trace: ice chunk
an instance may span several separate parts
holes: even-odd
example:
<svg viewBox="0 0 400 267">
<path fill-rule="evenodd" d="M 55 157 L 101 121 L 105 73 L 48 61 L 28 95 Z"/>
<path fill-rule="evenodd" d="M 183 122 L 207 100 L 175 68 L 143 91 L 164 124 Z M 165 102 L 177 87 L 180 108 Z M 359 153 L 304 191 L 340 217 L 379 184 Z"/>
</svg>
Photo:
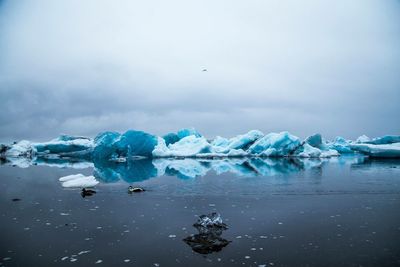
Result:
<svg viewBox="0 0 400 267">
<path fill-rule="evenodd" d="M 37 155 L 52 154 L 63 156 L 75 156 L 82 157 L 86 155 L 90 156 L 91 153 L 94 146 L 94 142 L 90 138 L 70 136 L 66 135 L 63 135 L 59 137 L 48 142 L 32 144 Z"/>
<path fill-rule="evenodd" d="M 369 141 L 366 141 L 365 143 L 378 145 L 382 144 L 386 144 L 399 143 L 400 141 L 400 136 L 398 135 L 386 135 L 382 137 L 375 138 Z"/>
<path fill-rule="evenodd" d="M 158 157 L 192 157 L 198 155 L 202 153 L 207 153 L 211 152 L 210 150 L 211 146 L 208 142 L 204 137 L 196 137 L 194 134 L 189 136 L 185 137 L 177 142 L 168 146 L 166 144 L 164 138 L 158 138 L 158 143 L 152 152 L 153 156 Z"/>
<path fill-rule="evenodd" d="M 317 133 L 317 134 L 312 135 L 306 138 L 304 142 L 308 144 L 313 147 L 321 149 L 323 145 L 322 141 L 322 137 L 321 134 Z"/>
<path fill-rule="evenodd" d="M 297 137 L 287 132 L 281 132 L 279 133 L 271 133 L 265 136 L 258 140 L 252 145 L 250 147 L 247 151 L 253 154 L 263 156 L 287 156 L 292 154 L 300 144 L 300 139 Z"/>
<path fill-rule="evenodd" d="M 257 140 L 264 136 L 264 134 L 260 131 L 256 130 L 252 130 L 245 134 L 241 135 L 239 135 L 228 140 L 225 140 L 219 137 L 218 139 L 212 142 L 213 146 L 213 150 L 218 153 L 228 153 L 230 150 L 235 149 L 240 149 L 245 150 Z"/>
<path fill-rule="evenodd" d="M 385 144 L 380 145 L 370 144 L 356 144 L 350 145 L 351 149 L 355 150 L 356 151 L 371 156 L 369 157 L 386 158 L 400 158 L 400 141 L 399 143 Z"/>
<path fill-rule="evenodd" d="M 356 140 L 356 143 L 363 143 L 367 142 L 371 140 L 368 136 L 364 135 L 359 136 Z"/>
<path fill-rule="evenodd" d="M 15 143 L 6 151 L 5 152 L 5 156 L 8 157 L 30 156 L 31 155 L 33 151 L 32 147 L 32 143 L 26 140 L 22 140 L 22 141 Z"/>
<path fill-rule="evenodd" d="M 93 153 L 93 158 L 96 160 L 106 160 L 122 158 L 129 158 L 137 156 L 150 157 L 152 156 L 152 152 L 157 144 L 157 140 L 156 136 L 140 131 L 129 130 L 122 135 L 118 133 L 114 132 L 107 132 L 99 134 L 95 139 L 95 147 Z"/>
<path fill-rule="evenodd" d="M 327 144 L 328 148 L 331 149 L 338 151 L 340 153 L 353 153 L 353 151 L 350 147 L 350 145 L 352 142 L 341 137 L 336 137 L 335 141 L 331 143 Z"/>
<path fill-rule="evenodd" d="M 228 146 L 230 141 L 229 140 L 229 139 L 219 136 L 217 136 L 213 141 L 212 139 L 211 145 L 214 147 L 226 147 Z"/>
<path fill-rule="evenodd" d="M 192 234 L 187 237 L 182 240 L 191 247 L 193 251 L 202 254 L 209 254 L 215 252 L 221 251 L 225 247 L 231 242 L 221 237 L 223 231 L 227 229 L 227 225 L 223 224 L 221 219 L 221 224 L 212 225 L 208 225 L 202 226 L 204 225 L 197 223 L 193 226 L 198 230 L 198 234 Z M 211 213 L 213 214 L 199 216 L 201 217 L 210 219 L 210 217 L 220 217 L 220 215 L 216 213 Z"/>
<path fill-rule="evenodd" d="M 202 137 L 202 135 L 193 128 L 184 128 L 186 129 L 182 129 L 177 132 L 177 135 L 179 139 L 180 140 L 188 136 Z"/>
<path fill-rule="evenodd" d="M 312 146 L 308 143 L 304 143 L 301 148 L 299 153 L 296 153 L 297 156 L 307 158 L 315 158 L 320 157 L 321 153 L 321 150 L 313 146 Z"/>
<path fill-rule="evenodd" d="M 76 174 L 74 175 L 70 175 L 59 178 L 59 181 L 62 182 L 62 186 L 65 187 L 93 187 L 99 183 L 95 178 L 94 176 L 85 176 L 82 174 Z"/>
<path fill-rule="evenodd" d="M 193 225 L 197 226 L 208 227 L 219 227 L 224 228 L 228 227 L 223 222 L 221 216 L 219 213 L 213 212 L 213 213 L 206 215 L 200 215 L 198 221 Z"/>
<path fill-rule="evenodd" d="M 170 144 L 172 144 L 178 142 L 180 139 L 178 135 L 174 133 L 169 133 L 165 135 L 164 134 L 163 139 L 164 139 L 167 146 Z"/>
</svg>

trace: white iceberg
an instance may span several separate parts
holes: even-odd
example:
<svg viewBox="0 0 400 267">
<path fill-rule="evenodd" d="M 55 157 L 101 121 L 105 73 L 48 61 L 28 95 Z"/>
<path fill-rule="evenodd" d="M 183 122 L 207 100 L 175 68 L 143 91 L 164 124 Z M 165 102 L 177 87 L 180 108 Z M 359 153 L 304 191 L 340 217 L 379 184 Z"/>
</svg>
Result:
<svg viewBox="0 0 400 267">
<path fill-rule="evenodd" d="M 202 153 L 207 153 L 211 152 L 211 146 L 208 142 L 204 137 L 196 137 L 194 134 L 189 136 L 185 137 L 175 143 L 171 144 L 167 146 L 164 139 L 159 137 L 158 139 L 158 143 L 152 152 L 153 156 L 158 157 L 192 157 L 198 155 Z"/>
<path fill-rule="evenodd" d="M 368 136 L 364 135 L 359 136 L 356 140 L 356 143 L 365 143 L 370 141 L 371 140 Z"/>
<path fill-rule="evenodd" d="M 62 186 L 65 187 L 69 188 L 78 187 L 92 187 L 96 186 L 99 182 L 96 180 L 94 176 L 86 176 L 82 174 L 77 174 L 73 175 L 70 175 L 59 178 L 59 181 L 62 182 Z"/>
<path fill-rule="evenodd" d="M 32 152 L 32 143 L 26 140 L 22 140 L 22 141 L 15 143 L 5 152 L 5 156 L 8 157 L 12 157 L 29 156 L 27 157 L 31 156 Z"/>
</svg>

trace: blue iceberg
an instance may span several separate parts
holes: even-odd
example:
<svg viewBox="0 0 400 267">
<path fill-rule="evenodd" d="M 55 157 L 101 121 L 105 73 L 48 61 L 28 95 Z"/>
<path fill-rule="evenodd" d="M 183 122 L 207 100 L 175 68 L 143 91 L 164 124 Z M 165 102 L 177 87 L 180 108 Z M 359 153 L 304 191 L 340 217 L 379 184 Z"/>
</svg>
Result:
<svg viewBox="0 0 400 267">
<path fill-rule="evenodd" d="M 143 157 L 152 157 L 152 152 L 157 144 L 157 137 L 153 135 L 140 131 L 129 130 L 122 135 L 116 132 L 105 132 L 98 135 L 94 140 L 95 146 L 92 157 L 96 160 L 110 160 L 122 158 Z"/>
<path fill-rule="evenodd" d="M 260 156 L 288 156 L 292 155 L 295 150 L 302 144 L 299 138 L 285 131 L 280 133 L 271 133 L 257 140 L 254 144 L 249 147 L 249 153 Z"/>
<path fill-rule="evenodd" d="M 32 145 L 33 151 L 34 149 L 35 154 L 40 155 L 57 155 L 63 157 L 69 156 L 84 157 L 90 157 L 94 146 L 92 139 L 84 137 L 79 137 L 73 136 L 63 135 L 59 137 L 48 142 L 42 143 L 37 143 Z"/>
<path fill-rule="evenodd" d="M 367 140 L 362 143 L 364 143 L 378 145 L 387 144 L 400 143 L 400 136 L 396 135 L 385 135 L 385 136 L 372 139 L 373 140 Z"/>
<path fill-rule="evenodd" d="M 340 137 L 336 137 L 336 138 L 332 143 L 328 143 L 329 150 L 330 149 L 332 149 L 344 154 L 349 153 L 354 153 L 354 152 L 350 147 L 350 146 L 352 143 L 352 141 L 344 139 L 345 138 Z"/>
<path fill-rule="evenodd" d="M 390 135 L 372 139 L 362 135 L 355 141 L 347 140 L 339 136 L 332 142 L 325 141 L 320 134 L 315 134 L 308 137 L 303 141 L 298 137 L 286 132 L 264 134 L 256 129 L 228 139 L 218 136 L 214 140 L 209 140 L 193 129 L 183 129 L 175 133 L 170 133 L 160 137 L 142 131 L 130 130 L 122 134 L 117 132 L 104 132 L 99 134 L 93 139 L 86 137 L 63 135 L 48 142 L 40 143 L 33 143 L 25 140 L 9 145 L 2 145 L 0 151 L 0 158 L 14 158 L 21 157 L 32 158 L 36 157 L 49 158 L 68 158 L 83 159 L 94 162 L 110 161 L 118 163 L 123 163 L 134 158 L 185 157 L 209 158 L 220 157 L 287 157 L 320 158 L 339 156 L 341 154 L 352 154 L 359 153 L 375 157 L 400 157 L 397 152 L 400 141 L 400 136 Z"/>
<path fill-rule="evenodd" d="M 356 144 L 350 145 L 350 148 L 357 152 L 376 158 L 400 158 L 400 142 L 398 143 L 384 144 L 380 145 L 370 144 Z"/>
</svg>

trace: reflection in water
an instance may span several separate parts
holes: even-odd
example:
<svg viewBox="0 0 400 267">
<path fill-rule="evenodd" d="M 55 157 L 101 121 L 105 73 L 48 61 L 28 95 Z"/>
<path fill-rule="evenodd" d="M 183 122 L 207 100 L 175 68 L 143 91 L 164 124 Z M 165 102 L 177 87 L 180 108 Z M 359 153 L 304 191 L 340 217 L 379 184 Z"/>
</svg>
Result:
<svg viewBox="0 0 400 267">
<path fill-rule="evenodd" d="M 221 216 L 217 213 L 213 213 L 208 215 L 201 215 L 198 221 L 193 225 L 197 230 L 199 234 L 189 236 L 182 240 L 191 247 L 193 251 L 202 254 L 209 254 L 215 252 L 221 251 L 225 247 L 231 242 L 221 237 L 224 230 L 228 229 L 227 225 L 222 222 Z"/>
<path fill-rule="evenodd" d="M 115 182 L 122 180 L 130 183 L 142 181 L 155 177 L 164 175 L 171 176 L 175 176 L 181 179 L 188 179 L 205 176 L 208 172 L 212 171 L 219 175 L 225 173 L 232 173 L 238 176 L 250 177 L 257 176 L 271 176 L 289 174 L 311 169 L 320 170 L 329 163 L 344 164 L 350 164 L 358 166 L 365 164 L 370 164 L 370 159 L 363 157 L 342 157 L 327 159 L 276 158 L 233 158 L 199 159 L 190 158 L 178 159 L 173 158 L 153 159 L 139 159 L 129 160 L 125 162 L 101 161 L 91 162 L 66 158 L 48 158 L 38 157 L 33 159 L 21 158 L 14 159 L 5 163 L 22 167 L 28 167 L 31 165 L 37 165 L 54 166 L 62 168 L 70 168 L 81 169 L 94 167 L 94 175 L 96 179 L 106 183 Z"/>
</svg>

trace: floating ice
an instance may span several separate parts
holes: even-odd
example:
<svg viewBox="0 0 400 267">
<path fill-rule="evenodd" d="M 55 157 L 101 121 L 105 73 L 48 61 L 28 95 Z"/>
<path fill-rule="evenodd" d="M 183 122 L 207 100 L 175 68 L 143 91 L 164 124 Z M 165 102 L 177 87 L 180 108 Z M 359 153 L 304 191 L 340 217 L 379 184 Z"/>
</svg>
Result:
<svg viewBox="0 0 400 267">
<path fill-rule="evenodd" d="M 312 135 L 308 137 L 304 140 L 304 144 L 305 143 L 313 147 L 318 148 L 320 149 L 324 147 L 321 134 L 317 134 L 319 133 Z"/>
<path fill-rule="evenodd" d="M 378 145 L 385 144 L 399 143 L 400 141 L 400 135 L 386 135 L 382 137 L 375 138 L 371 140 L 364 142 L 365 143 Z"/>
<path fill-rule="evenodd" d="M 220 137 L 212 143 L 213 145 L 214 151 L 218 153 L 227 153 L 231 150 L 233 149 L 237 150 L 240 149 L 245 150 L 252 144 L 257 140 L 264 136 L 265 135 L 261 132 L 257 130 L 252 130 L 245 134 L 237 136 L 228 140 Z"/>
<path fill-rule="evenodd" d="M 129 130 L 122 135 L 118 133 L 114 132 L 105 132 L 98 135 L 95 139 L 95 147 L 93 153 L 93 158 L 96 160 L 114 160 L 120 158 L 131 158 L 137 156 L 149 157 L 152 156 L 152 152 L 157 144 L 157 140 L 156 136 L 140 131 Z"/>
<path fill-rule="evenodd" d="M 220 215 L 216 213 L 211 213 L 213 214 L 199 216 L 202 218 L 206 218 L 210 220 L 218 220 L 217 224 L 205 224 L 205 225 L 197 223 L 193 225 L 197 230 L 199 234 L 192 234 L 182 240 L 191 247 L 193 251 L 202 254 L 207 254 L 220 251 L 225 247 L 231 242 L 221 237 L 223 231 L 227 229 L 227 226 L 221 222 L 219 222 L 220 218 Z M 198 220 L 201 221 L 201 219 Z"/>
<path fill-rule="evenodd" d="M 158 157 L 192 157 L 202 153 L 207 153 L 211 152 L 211 146 L 208 142 L 204 137 L 196 137 L 194 134 L 189 136 L 185 137 L 177 142 L 167 146 L 164 139 L 158 137 L 158 143 L 152 152 L 153 156 Z"/>
<path fill-rule="evenodd" d="M 380 145 L 370 144 L 356 144 L 350 145 L 350 148 L 356 151 L 367 155 L 372 157 L 383 158 L 399 158 L 400 156 L 400 141 L 399 143 L 385 144 Z"/>
<path fill-rule="evenodd" d="M 43 143 L 39 143 L 33 144 L 33 149 L 37 155 L 44 154 L 53 154 L 61 156 L 77 156 L 84 157 L 90 155 L 94 146 L 93 142 L 90 138 L 70 136 L 66 135 L 63 135 L 59 137 L 48 142 Z"/>
<path fill-rule="evenodd" d="M 26 140 L 22 140 L 22 141 L 16 143 L 12 145 L 11 146 L 6 152 L 5 150 L 5 156 L 8 157 L 9 157 L 30 156 L 32 153 L 32 143 Z"/>
<path fill-rule="evenodd" d="M 250 146 L 249 151 L 252 154 L 262 156 L 288 156 L 292 154 L 301 143 L 299 138 L 287 132 L 282 132 L 280 133 L 271 133 L 257 140 L 254 144 Z"/>
<path fill-rule="evenodd" d="M 352 142 L 341 137 L 336 137 L 335 141 L 327 144 L 328 148 L 331 149 L 338 151 L 340 153 L 354 153 L 354 152 L 350 147 L 350 146 Z"/>
<path fill-rule="evenodd" d="M 368 136 L 364 135 L 359 136 L 356 140 L 356 143 L 363 143 L 367 142 L 371 140 Z"/>
<path fill-rule="evenodd" d="M 198 220 L 194 225 L 194 226 L 211 227 L 216 227 L 227 228 L 226 224 L 223 223 L 221 216 L 219 213 L 213 212 L 213 213 L 206 215 L 201 215 Z"/>
<path fill-rule="evenodd" d="M 94 176 L 85 176 L 82 174 L 76 174 L 74 175 L 70 175 L 59 178 L 59 181 L 62 182 L 62 186 L 65 187 L 93 187 L 99 183 L 95 178 Z"/>
<path fill-rule="evenodd" d="M 192 157 L 203 158 L 226 157 L 292 157 L 315 158 L 333 157 L 342 154 L 362 153 L 373 156 L 386 155 L 382 150 L 391 148 L 386 154 L 396 158 L 396 148 L 388 147 L 363 147 L 357 148 L 356 144 L 388 145 L 400 142 L 400 136 L 388 135 L 370 140 L 366 135 L 361 136 L 355 141 L 347 140 L 339 136 L 332 142 L 325 141 L 319 133 L 308 137 L 303 141 L 288 132 L 272 133 L 265 135 L 256 129 L 229 139 L 218 136 L 213 140 L 209 140 L 193 129 L 183 129 L 175 133 L 170 133 L 160 137 L 140 131 L 130 130 L 122 134 L 115 132 L 103 132 L 96 136 L 94 140 L 89 138 L 64 135 L 45 143 L 32 143 L 28 141 L 20 141 L 9 146 L 1 145 L 0 150 L 0 158 L 7 159 L 22 157 L 29 158 L 38 162 L 35 158 L 50 160 L 69 158 L 97 162 L 113 162 L 117 164 L 127 164 L 130 160 L 138 158 L 167 157 Z"/>
</svg>

